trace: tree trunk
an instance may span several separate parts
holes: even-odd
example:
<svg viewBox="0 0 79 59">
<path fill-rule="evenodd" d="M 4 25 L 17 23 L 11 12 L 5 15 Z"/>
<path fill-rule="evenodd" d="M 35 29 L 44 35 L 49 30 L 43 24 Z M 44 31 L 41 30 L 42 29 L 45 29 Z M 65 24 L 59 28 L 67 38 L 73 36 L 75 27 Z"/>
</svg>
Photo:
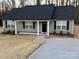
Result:
<svg viewBox="0 0 79 59">
<path fill-rule="evenodd" d="M 58 6 L 58 0 L 56 0 L 56 6 Z"/>
<path fill-rule="evenodd" d="M 61 0 L 61 6 L 64 6 L 64 0 Z"/>
<path fill-rule="evenodd" d="M 52 0 L 52 4 L 53 4 L 53 0 Z"/>
<path fill-rule="evenodd" d="M 41 4 L 40 0 L 37 0 L 37 5 L 41 5 Z"/>
</svg>

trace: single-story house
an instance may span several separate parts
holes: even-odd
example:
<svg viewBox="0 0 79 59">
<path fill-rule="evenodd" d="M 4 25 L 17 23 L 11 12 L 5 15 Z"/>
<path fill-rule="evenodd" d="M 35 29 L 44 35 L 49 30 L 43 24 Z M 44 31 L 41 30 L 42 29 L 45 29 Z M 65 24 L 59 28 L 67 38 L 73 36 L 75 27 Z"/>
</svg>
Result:
<svg viewBox="0 0 79 59">
<path fill-rule="evenodd" d="M 14 8 L 10 11 L 8 12 L 2 17 L 3 21 L 3 26 L 4 30 L 16 31 L 15 32 L 15 34 L 29 34 L 44 35 L 42 34 L 49 35 L 51 33 L 55 33 L 53 32 L 60 33 L 62 31 L 63 33 L 67 33 L 74 34 L 74 20 L 76 17 L 75 10 L 74 6 L 62 6 L 48 5 L 34 5 L 32 6 L 26 6 L 22 8 Z"/>
</svg>

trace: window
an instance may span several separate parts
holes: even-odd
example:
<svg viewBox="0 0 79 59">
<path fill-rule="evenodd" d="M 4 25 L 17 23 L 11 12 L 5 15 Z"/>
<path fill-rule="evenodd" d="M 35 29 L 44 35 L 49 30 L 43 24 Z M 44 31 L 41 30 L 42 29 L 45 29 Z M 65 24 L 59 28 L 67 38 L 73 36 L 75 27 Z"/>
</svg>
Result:
<svg viewBox="0 0 79 59">
<path fill-rule="evenodd" d="M 61 29 L 61 26 L 57 26 L 57 29 Z"/>
<path fill-rule="evenodd" d="M 6 21 L 6 24 L 8 28 L 14 28 L 15 26 L 14 25 L 14 21 Z"/>
<path fill-rule="evenodd" d="M 62 29 L 66 29 L 66 26 L 62 26 Z"/>
<path fill-rule="evenodd" d="M 28 28 L 28 25 L 25 25 L 25 28 Z"/>
<path fill-rule="evenodd" d="M 29 28 L 32 28 L 32 25 L 29 25 Z"/>
<path fill-rule="evenodd" d="M 25 22 L 25 29 L 32 29 L 33 27 L 33 23 L 31 22 Z"/>
<path fill-rule="evenodd" d="M 56 21 L 57 25 L 56 23 L 56 29 L 61 30 L 66 30 L 67 28 L 67 21 Z"/>
<path fill-rule="evenodd" d="M 65 30 L 67 29 L 67 21 L 62 21 L 62 29 Z"/>
<path fill-rule="evenodd" d="M 12 26 L 10 25 L 6 26 L 9 28 Z"/>
</svg>

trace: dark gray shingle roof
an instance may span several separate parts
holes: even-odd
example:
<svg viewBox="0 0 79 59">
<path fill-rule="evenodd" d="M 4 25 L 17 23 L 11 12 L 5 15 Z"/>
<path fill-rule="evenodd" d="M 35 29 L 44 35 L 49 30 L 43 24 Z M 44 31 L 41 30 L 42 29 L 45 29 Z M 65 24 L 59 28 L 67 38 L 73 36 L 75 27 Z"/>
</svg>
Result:
<svg viewBox="0 0 79 59">
<path fill-rule="evenodd" d="M 76 18 L 76 14 L 75 9 L 73 6 L 57 6 L 56 8 L 55 6 L 54 16 L 53 14 L 53 19 L 75 19 Z"/>
<path fill-rule="evenodd" d="M 47 19 L 51 19 L 54 8 L 54 6 L 52 5 L 44 5 L 40 6 L 29 6 L 22 8 L 17 8 L 13 9 L 2 18 L 7 19 L 21 20 L 35 20 L 36 18 L 36 20 L 40 19 L 44 19 L 42 20 Z"/>
<path fill-rule="evenodd" d="M 27 6 L 23 8 L 15 8 L 13 9 L 4 16 L 1 18 L 5 19 L 18 20 L 44 20 L 57 19 L 75 19 L 76 18 L 75 9 L 73 6 L 60 6 L 56 7 L 53 5 L 37 5 L 33 6 Z"/>
</svg>

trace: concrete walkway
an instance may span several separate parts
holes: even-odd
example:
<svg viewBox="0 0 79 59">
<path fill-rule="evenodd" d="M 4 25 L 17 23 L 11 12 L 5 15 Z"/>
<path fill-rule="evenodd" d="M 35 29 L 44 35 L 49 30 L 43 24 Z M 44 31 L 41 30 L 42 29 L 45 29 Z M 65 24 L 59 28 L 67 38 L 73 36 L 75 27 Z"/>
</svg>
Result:
<svg viewBox="0 0 79 59">
<path fill-rule="evenodd" d="M 60 39 L 55 38 L 57 39 L 52 40 L 54 39 L 49 40 L 46 42 L 39 48 L 30 56 L 29 55 L 28 59 L 79 59 L 79 40 L 77 40 L 70 38 L 72 39 L 68 39 L 62 38 L 64 39 L 60 38 Z"/>
<path fill-rule="evenodd" d="M 45 36 L 40 36 L 42 35 L 38 36 L 35 38 L 39 40 L 44 39 Z"/>
<path fill-rule="evenodd" d="M 45 35 L 39 35 L 41 36 L 37 36 L 33 41 L 35 44 L 35 42 L 40 40 L 41 41 L 45 42 L 46 40 L 45 39 Z"/>
</svg>

